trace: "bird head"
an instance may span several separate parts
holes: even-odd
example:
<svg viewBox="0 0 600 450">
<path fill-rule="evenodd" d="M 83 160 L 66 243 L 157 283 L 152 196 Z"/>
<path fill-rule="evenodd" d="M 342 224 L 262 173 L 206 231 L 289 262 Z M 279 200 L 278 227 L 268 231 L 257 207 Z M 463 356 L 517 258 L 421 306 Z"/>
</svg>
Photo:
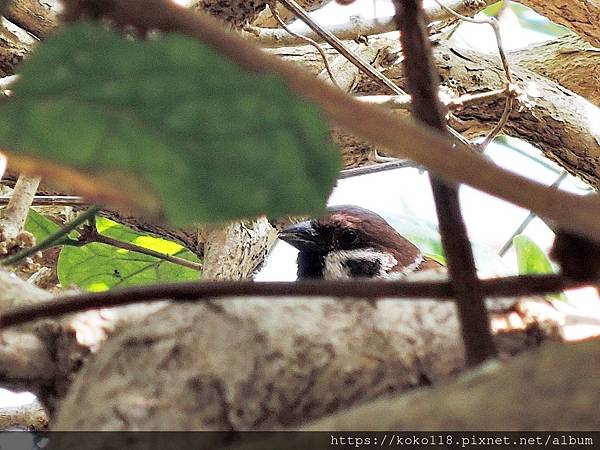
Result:
<svg viewBox="0 0 600 450">
<path fill-rule="evenodd" d="M 401 235 L 380 216 L 372 211 L 360 207 L 343 205 L 328 208 L 327 214 L 319 218 L 287 226 L 279 235 L 281 239 L 298 249 L 298 278 L 322 278 L 327 279 L 364 278 L 383 278 L 402 275 L 418 269 L 423 262 L 423 256 L 417 247 Z"/>
</svg>

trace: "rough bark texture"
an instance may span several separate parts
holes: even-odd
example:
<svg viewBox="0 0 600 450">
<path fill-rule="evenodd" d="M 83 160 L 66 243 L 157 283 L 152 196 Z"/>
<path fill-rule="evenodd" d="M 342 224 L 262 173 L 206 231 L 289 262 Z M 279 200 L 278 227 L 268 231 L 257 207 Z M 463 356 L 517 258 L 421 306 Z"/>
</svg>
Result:
<svg viewBox="0 0 600 450">
<path fill-rule="evenodd" d="M 216 17 L 224 21 L 232 27 L 240 28 L 254 20 L 258 16 L 260 12 L 266 8 L 268 0 L 197 0 L 192 3 L 192 7 L 203 10 Z"/>
<path fill-rule="evenodd" d="M 2 17 L 0 20 L 2 21 L 0 29 L 0 78 L 15 74 L 15 67 L 31 49 L 35 43 L 35 39 L 22 29 Z"/>
<path fill-rule="evenodd" d="M 268 9 L 261 12 L 251 24 L 258 27 L 277 28 L 279 27 L 278 22 L 274 19 L 270 11 Z M 308 11 L 313 11 L 331 2 L 331 0 L 299 0 L 298 4 Z M 276 9 L 279 15 L 284 22 L 288 23 L 295 19 L 295 15 L 282 5 L 277 3 Z"/>
<path fill-rule="evenodd" d="M 527 98 L 520 107 L 514 110 L 504 132 L 509 135 L 526 140 L 541 149 L 550 158 L 595 187 L 600 186 L 600 130 L 596 125 L 600 110 L 585 99 L 526 67 L 549 70 L 557 78 L 568 78 L 562 67 L 570 67 L 575 77 L 588 80 L 586 84 L 574 82 L 573 86 L 583 93 L 600 91 L 600 86 L 594 77 L 597 67 L 591 67 L 581 61 L 597 56 L 594 49 L 581 54 L 576 51 L 557 52 L 557 59 L 552 59 L 552 53 L 544 45 L 528 51 L 516 53 L 513 70 L 517 83 L 524 88 Z M 503 87 L 506 79 L 497 56 L 462 49 L 446 41 L 439 41 L 434 48 L 434 57 L 445 88 L 456 95 L 476 93 Z M 498 99 L 466 107 L 456 113 L 457 119 L 450 123 L 467 137 L 473 138 L 485 135 L 498 121 L 503 111 L 504 99 Z M 380 38 L 371 43 L 379 49 L 373 63 L 382 68 L 386 75 L 403 87 L 405 82 L 401 65 L 398 60 L 399 51 L 396 39 Z M 334 136 L 342 146 L 347 168 L 369 162 L 373 147 L 346 134 L 335 132 Z M 355 90 L 359 95 L 388 94 L 364 76 Z M 315 62 L 306 66 L 311 70 L 322 70 L 311 50 L 307 49 L 307 59 Z M 294 60 L 297 55 L 285 49 L 278 49 L 277 53 Z M 397 110 L 396 114 L 408 116 L 408 111 Z"/>
<path fill-rule="evenodd" d="M 2 330 L 0 334 L 0 387 L 16 390 L 26 390 L 36 393 L 46 408 L 52 412 L 55 406 L 68 390 L 73 374 L 81 367 L 87 357 L 101 345 L 119 327 L 134 322 L 163 307 L 164 303 L 157 302 L 152 304 L 142 304 L 104 310 L 91 311 L 66 317 L 56 321 L 41 321 L 12 329 Z M 0 312 L 22 305 L 51 301 L 53 297 L 50 293 L 22 280 L 15 275 L 0 270 Z"/>
<path fill-rule="evenodd" d="M 585 40 L 596 47 L 600 47 L 600 27 L 597 26 L 600 22 L 600 0 L 520 0 L 519 2 L 531 8 L 555 22 L 565 26 L 573 30 Z"/>
<path fill-rule="evenodd" d="M 581 97 L 560 86 L 528 70 L 517 67 L 513 71 L 515 80 L 525 89 L 526 99 L 522 103 L 520 108 L 514 110 L 504 130 L 506 134 L 526 140 L 541 149 L 547 157 L 554 160 L 573 174 L 582 178 L 596 188 L 600 186 L 600 130 L 595 124 L 600 110 Z M 489 89 L 500 89 L 505 82 L 502 68 L 496 58 L 456 48 L 441 42 L 435 49 L 436 62 L 445 85 L 459 94 L 480 92 Z M 468 107 L 456 113 L 457 117 L 463 121 L 460 131 L 469 138 L 486 134 L 499 121 L 504 105 L 503 99 Z M 402 76 L 396 79 L 402 84 Z M 392 71 L 389 75 L 396 78 Z"/>
<path fill-rule="evenodd" d="M 398 28 L 393 17 L 388 17 L 372 19 L 365 19 L 361 17 L 352 17 L 349 22 L 327 26 L 323 27 L 343 40 L 356 40 L 361 36 L 366 37 L 394 31 Z M 253 27 L 252 33 L 248 33 L 248 38 L 255 39 L 266 47 L 278 47 L 304 44 L 301 40 L 281 28 L 273 29 Z M 429 4 L 425 10 L 427 20 L 432 31 L 440 30 L 457 21 L 457 18 L 436 4 Z M 497 0 L 446 0 L 444 3 L 455 11 L 467 15 L 473 15 L 487 6 L 493 4 Z M 301 31 L 301 34 L 319 42 L 324 42 L 323 37 L 311 30 Z M 264 10 L 257 20 L 262 16 L 270 16 L 270 12 Z"/>
<path fill-rule="evenodd" d="M 600 376 L 600 340 L 585 343 L 569 344 L 547 344 L 536 352 L 523 355 L 502 365 L 490 365 L 463 375 L 458 379 L 430 390 L 421 390 L 405 396 L 374 402 L 325 419 L 310 425 L 306 430 L 386 430 L 391 431 L 414 430 L 495 430 L 536 431 L 547 430 L 582 431 L 597 430 L 600 426 L 600 418 L 598 380 Z"/>
<path fill-rule="evenodd" d="M 10 2 L 5 15 L 9 20 L 38 38 L 43 38 L 48 36 L 58 25 L 58 19 L 57 15 L 58 9 L 58 2 L 55 0 L 15 0 Z"/>
<path fill-rule="evenodd" d="M 220 430 L 269 429 L 293 426 L 391 392 L 434 382 L 463 368 L 464 356 L 453 303 L 427 300 L 399 300 L 287 299 L 221 299 L 207 304 L 172 305 L 147 318 L 143 325 L 126 330 L 108 341 L 80 373 L 61 407 L 54 429 L 63 430 L 92 429 L 111 430 Z M 520 349 L 536 342 L 540 332 L 540 317 L 548 315 L 522 303 L 521 317 L 534 326 L 525 334 L 519 331 Z M 504 309 L 515 302 L 506 298 L 495 302 L 496 308 Z M 512 339 L 508 346 L 510 354 L 515 350 Z M 548 323 L 557 325 L 557 318 L 550 318 Z M 106 377 L 114 372 L 120 376 Z M 531 305 L 546 305 L 535 301 Z"/>
<path fill-rule="evenodd" d="M 584 41 L 576 35 L 566 35 L 554 40 L 531 46 L 521 50 L 512 52 L 508 55 L 512 63 L 546 77 L 583 97 L 597 106 L 600 106 L 600 48 L 596 48 Z"/>
<path fill-rule="evenodd" d="M 384 394 L 435 382 L 464 368 L 463 353 L 453 304 L 424 300 L 353 301 L 328 299 L 266 299 L 250 298 L 199 304 L 171 305 L 158 303 L 95 311 L 4 331 L 0 335 L 0 384 L 4 387 L 36 391 L 53 417 L 59 406 L 56 429 L 265 429 L 298 425 Z M 389 404 L 379 411 L 377 402 L 367 413 L 380 420 L 388 417 L 389 428 L 417 428 L 417 424 L 434 428 L 483 428 L 497 422 L 505 429 L 517 422 L 530 429 L 551 423 L 535 419 L 534 403 L 548 392 L 557 392 L 588 376 L 565 402 L 597 411 L 594 385 L 596 364 L 584 365 L 581 353 L 558 354 L 525 362 L 507 376 L 473 385 L 442 385 L 440 397 L 430 398 L 436 407 L 421 404 L 428 398 L 418 393 L 414 400 L 398 400 L 398 409 L 412 407 L 410 419 L 390 413 Z M 522 111 L 514 113 L 507 132 L 535 142 L 566 165 L 598 185 L 598 138 L 585 120 L 586 103 L 571 92 L 521 68 L 515 74 L 522 83 L 537 87 Z M 270 232 L 264 223 L 245 227 L 239 224 L 209 234 L 205 275 L 211 278 L 242 278 L 250 275 L 268 247 Z M 459 92 L 477 92 L 501 86 L 504 78 L 495 58 L 440 45 L 436 54 L 447 85 Z M 0 75 L 12 74 L 15 66 L 36 41 L 9 22 L 0 37 Z M 22 303 L 50 301 L 51 295 L 0 271 L 0 310 Z M 509 354 L 536 343 L 545 336 L 536 307 L 548 308 L 544 302 L 534 302 L 527 307 L 520 303 L 520 316 L 529 326 L 527 332 L 518 332 L 519 340 L 508 339 Z M 461 111 L 465 131 L 472 137 L 486 131 L 499 116 L 502 101 Z M 235 25 L 251 18 L 263 1 L 241 3 L 250 10 L 231 11 Z M 577 413 L 565 416 L 560 400 L 547 408 L 566 427 Z M 331 426 L 365 429 L 370 422 L 357 415 L 360 425 L 340 419 Z M 514 408 L 523 401 L 534 419 L 524 421 Z M 13 18 L 34 33 L 45 33 L 11 11 Z M 226 0 L 203 1 L 227 11 L 231 4 Z M 497 421 L 495 408 L 506 407 L 507 423 Z M 394 60 L 394 52 L 380 54 L 379 65 Z M 527 390 L 525 380 L 540 381 L 540 389 Z M 387 72 L 402 81 L 402 75 L 392 66 Z M 579 5 L 597 6 L 597 1 L 582 0 Z M 598 427 L 596 415 L 588 422 L 579 422 Z M 560 324 L 560 318 L 549 318 L 550 325 Z M 374 92 L 367 82 L 362 84 L 364 90 Z M 556 53 L 565 58 L 578 52 Z M 561 2 L 543 2 L 549 8 Z M 238 243 L 240 236 L 251 246 Z M 585 49 L 586 58 L 596 54 Z M 466 406 L 456 413 L 457 403 Z"/>
<path fill-rule="evenodd" d="M 48 425 L 48 419 L 44 408 L 38 402 L 34 402 L 30 404 L 17 407 L 1 408 L 0 411 L 0 430 L 4 431 L 11 430 L 29 431 L 34 430 L 38 431 L 47 429 Z"/>
<path fill-rule="evenodd" d="M 237 222 L 221 228 L 202 230 L 200 239 L 205 241 L 204 249 L 203 274 L 203 279 L 224 280 L 236 280 L 248 278 L 263 264 L 269 250 L 277 238 L 277 234 L 266 218 L 260 218 L 251 222 Z"/>
</svg>

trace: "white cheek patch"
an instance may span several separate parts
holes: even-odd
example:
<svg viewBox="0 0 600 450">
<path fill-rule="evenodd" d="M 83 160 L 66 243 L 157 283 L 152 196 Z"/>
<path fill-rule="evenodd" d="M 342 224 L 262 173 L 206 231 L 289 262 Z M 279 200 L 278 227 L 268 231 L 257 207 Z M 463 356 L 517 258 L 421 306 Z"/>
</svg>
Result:
<svg viewBox="0 0 600 450">
<path fill-rule="evenodd" d="M 416 270 L 420 267 L 424 260 L 422 254 L 419 254 L 413 263 L 404 267 L 400 273 L 404 276 L 415 271 Z"/>
<path fill-rule="evenodd" d="M 392 254 L 382 252 L 369 247 L 368 249 L 344 250 L 333 251 L 326 255 L 324 262 L 323 278 L 331 280 L 356 278 L 352 274 L 347 262 L 351 260 L 362 260 L 377 263 L 380 267 L 380 272 L 374 277 L 385 277 L 388 272 L 398 263 Z"/>
</svg>

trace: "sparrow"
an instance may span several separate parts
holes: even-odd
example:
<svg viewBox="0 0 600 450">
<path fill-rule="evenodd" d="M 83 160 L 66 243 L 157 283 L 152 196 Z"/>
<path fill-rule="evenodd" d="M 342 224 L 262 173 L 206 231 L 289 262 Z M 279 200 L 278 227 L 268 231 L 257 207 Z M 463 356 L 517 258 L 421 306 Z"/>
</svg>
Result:
<svg viewBox="0 0 600 450">
<path fill-rule="evenodd" d="M 331 280 L 361 278 L 399 278 L 411 272 L 442 267 L 440 263 L 424 256 L 416 246 L 397 232 L 385 219 L 372 211 L 356 206 L 345 205 L 329 207 L 326 214 L 319 218 L 287 226 L 280 233 L 279 238 L 298 249 L 297 272 L 298 279 L 322 279 Z"/>
</svg>

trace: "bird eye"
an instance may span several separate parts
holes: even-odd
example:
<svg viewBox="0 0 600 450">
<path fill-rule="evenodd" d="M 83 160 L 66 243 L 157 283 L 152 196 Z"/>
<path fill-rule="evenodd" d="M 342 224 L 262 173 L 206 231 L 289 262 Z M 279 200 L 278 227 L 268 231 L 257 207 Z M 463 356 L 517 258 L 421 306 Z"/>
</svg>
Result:
<svg viewBox="0 0 600 450">
<path fill-rule="evenodd" d="M 358 239 L 358 235 L 356 231 L 352 229 L 344 229 L 340 234 L 338 239 L 339 239 L 340 244 L 347 246 L 356 243 Z"/>
</svg>

